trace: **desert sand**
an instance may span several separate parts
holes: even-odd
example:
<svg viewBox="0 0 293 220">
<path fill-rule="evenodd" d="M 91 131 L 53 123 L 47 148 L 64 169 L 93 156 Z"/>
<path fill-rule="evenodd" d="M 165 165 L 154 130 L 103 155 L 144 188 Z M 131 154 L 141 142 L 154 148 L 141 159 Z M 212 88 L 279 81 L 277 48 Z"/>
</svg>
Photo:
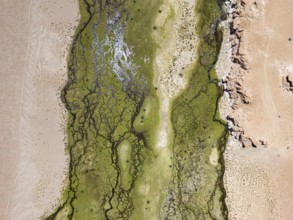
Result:
<svg viewBox="0 0 293 220">
<path fill-rule="evenodd" d="M 1 17 L 0 22 L 1 30 L 0 57 L 1 73 L 0 119 L 1 123 L 0 150 L 0 180 L 1 184 L 0 193 L 0 219 L 7 220 L 22 219 L 38 219 L 56 203 L 60 197 L 66 176 L 67 158 L 65 154 L 64 129 L 66 112 L 60 99 L 60 91 L 66 80 L 66 62 L 67 50 L 71 42 L 71 37 L 79 20 L 77 0 L 50 1 L 40 0 L 25 0 L 21 1 L 11 0 L 3 0 L 1 4 Z"/>
<path fill-rule="evenodd" d="M 233 0 L 229 6 L 230 16 L 229 22 L 222 26 L 231 27 L 226 29 L 224 42 L 218 65 L 218 72 L 222 80 L 226 92 L 221 104 L 221 115 L 228 119 L 231 135 L 225 154 L 226 161 L 225 184 L 227 195 L 227 201 L 230 219 L 254 219 L 258 220 L 265 219 L 293 219 L 293 191 L 291 187 L 293 179 L 293 173 L 292 169 L 293 163 L 293 122 L 293 100 L 292 83 L 293 65 L 293 44 L 292 40 L 293 30 L 292 24 L 293 14 L 293 2 L 289 0 L 274 1 L 270 0 L 261 1 L 243 0 Z M 231 62 L 226 61 L 229 56 Z"/>
</svg>

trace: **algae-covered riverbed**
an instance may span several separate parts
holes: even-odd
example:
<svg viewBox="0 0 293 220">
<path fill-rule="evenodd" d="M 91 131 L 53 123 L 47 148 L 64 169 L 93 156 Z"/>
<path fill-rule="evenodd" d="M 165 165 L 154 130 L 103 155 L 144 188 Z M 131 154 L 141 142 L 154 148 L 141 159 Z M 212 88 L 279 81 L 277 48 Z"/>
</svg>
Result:
<svg viewBox="0 0 293 220">
<path fill-rule="evenodd" d="M 103 0 L 79 0 L 81 19 L 73 40 L 68 59 L 68 80 L 62 92 L 62 99 L 68 111 L 67 140 L 67 150 L 70 158 L 69 165 L 68 182 L 59 205 L 47 219 L 185 219 L 227 219 L 227 212 L 224 200 L 225 195 L 222 180 L 224 167 L 222 155 L 226 140 L 226 125 L 219 119 L 217 105 L 223 91 L 219 88 L 214 68 L 222 41 L 221 33 L 218 29 L 218 24 L 224 16 L 220 2 L 213 0 L 197 0 L 193 10 L 197 17 L 195 34 L 198 40 L 197 47 L 190 50 L 194 50 L 197 58 L 189 72 L 187 86 L 173 101 L 170 108 L 170 120 L 173 132 L 168 138 L 169 144 L 162 149 L 157 148 L 158 135 L 160 119 L 160 99 L 153 82 L 156 74 L 154 62 L 159 45 L 154 39 L 154 31 L 163 38 L 168 38 L 163 29 L 156 26 L 155 21 L 158 15 L 163 13 L 165 0 L 123 0 L 119 1 Z M 176 18 L 176 14 L 180 8 L 170 10 L 167 20 L 171 22 Z"/>
</svg>

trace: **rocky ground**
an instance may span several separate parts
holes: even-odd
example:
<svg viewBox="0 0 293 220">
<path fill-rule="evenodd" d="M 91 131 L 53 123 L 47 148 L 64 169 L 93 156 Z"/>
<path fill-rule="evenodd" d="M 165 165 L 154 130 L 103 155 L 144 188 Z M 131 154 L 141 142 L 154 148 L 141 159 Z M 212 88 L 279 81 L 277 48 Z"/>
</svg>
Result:
<svg viewBox="0 0 293 220">
<path fill-rule="evenodd" d="M 276 2 L 270 1 L 257 1 L 243 0 L 227 2 L 230 17 L 225 26 L 225 37 L 220 58 L 218 64 L 218 73 L 221 77 L 225 92 L 221 105 L 221 115 L 228 120 L 231 137 L 225 153 L 226 161 L 225 184 L 227 192 L 227 201 L 230 219 L 289 219 L 293 217 L 290 211 L 292 207 L 292 192 L 288 187 L 292 182 L 292 175 L 290 171 L 292 152 L 292 134 L 293 98 L 291 88 L 292 62 L 292 43 L 291 39 L 293 32 L 290 22 L 293 8 L 292 2 L 284 0 Z"/>
</svg>

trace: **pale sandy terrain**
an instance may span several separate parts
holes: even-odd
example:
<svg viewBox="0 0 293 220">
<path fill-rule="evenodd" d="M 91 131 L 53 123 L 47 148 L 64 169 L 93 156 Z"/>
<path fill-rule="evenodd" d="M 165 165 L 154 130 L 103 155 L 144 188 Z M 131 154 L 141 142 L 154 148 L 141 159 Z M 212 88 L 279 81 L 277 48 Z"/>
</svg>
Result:
<svg viewBox="0 0 293 220">
<path fill-rule="evenodd" d="M 225 153 L 226 163 L 225 184 L 227 192 L 227 201 L 230 219 L 256 220 L 279 219 L 286 220 L 293 219 L 293 169 L 293 94 L 290 82 L 293 72 L 293 28 L 292 24 L 293 16 L 293 2 L 289 0 L 281 0 L 277 1 L 269 0 L 243 0 L 233 1 L 230 17 L 234 19 L 230 34 L 226 34 L 226 38 L 218 67 L 218 72 L 222 78 L 226 91 L 221 110 L 224 117 L 228 116 L 232 136 Z M 227 62 L 227 55 L 231 58 L 232 62 Z"/>
<path fill-rule="evenodd" d="M 190 71 L 196 60 L 196 51 L 197 41 L 195 32 L 196 18 L 195 8 L 196 0 L 166 0 L 160 8 L 162 11 L 156 19 L 155 24 L 159 31 L 154 32 L 154 38 L 160 47 L 157 51 L 156 55 L 154 68 L 155 70 L 155 77 L 154 84 L 157 89 L 160 101 L 160 123 L 158 135 L 158 141 L 157 145 L 158 149 L 165 148 L 169 143 L 168 137 L 172 136 L 172 132 L 170 118 L 170 105 L 172 101 L 187 85 L 187 81 Z M 191 39 L 190 36 L 194 36 Z"/>
<path fill-rule="evenodd" d="M 8 219 L 8 207 L 12 195 L 6 192 L 12 192 L 15 185 L 17 159 L 19 154 L 19 135 L 20 113 L 21 88 L 26 60 L 26 54 L 29 36 L 29 0 L 24 0 L 17 4 L 16 5 L 16 0 L 13 1 L 7 0 L 1 2 L 0 7 L 1 12 L 0 16 L 0 25 L 2 30 L 0 34 L 1 39 L 0 44 L 0 49 L 1 53 L 0 60 L 1 68 L 0 75 L 1 73 L 0 89 L 1 93 L 0 100 L 0 118 L 1 124 L 0 147 L 0 181 L 1 185 L 0 192 L 0 219 Z M 19 14 L 16 18 L 15 14 Z"/>
<path fill-rule="evenodd" d="M 0 19 L 1 32 L 0 53 L 1 76 L 0 87 L 1 92 L 0 99 L 0 119 L 1 123 L 0 148 L 0 216 L 0 220 L 29 219 L 38 219 L 57 202 L 64 183 L 67 165 L 65 153 L 64 134 L 64 127 L 60 126 L 65 123 L 66 112 L 60 100 L 60 91 L 66 80 L 66 63 L 67 49 L 79 18 L 77 0 L 64 0 L 60 1 L 42 0 L 2 0 L 0 6 L 1 10 Z"/>
</svg>

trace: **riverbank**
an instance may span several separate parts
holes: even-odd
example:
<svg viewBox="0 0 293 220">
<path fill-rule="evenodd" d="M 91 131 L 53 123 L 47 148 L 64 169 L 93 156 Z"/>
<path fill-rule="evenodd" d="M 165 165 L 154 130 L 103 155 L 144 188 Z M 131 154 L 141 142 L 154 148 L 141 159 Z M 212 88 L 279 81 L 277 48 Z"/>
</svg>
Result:
<svg viewBox="0 0 293 220">
<path fill-rule="evenodd" d="M 290 85 L 290 81 L 292 73 L 292 61 L 293 45 L 291 39 L 293 32 L 291 24 L 293 7 L 292 2 L 287 0 L 277 1 L 257 1 L 244 0 L 240 1 L 231 1 L 230 7 L 230 24 L 226 24 L 226 33 L 218 66 L 218 71 L 225 89 L 225 95 L 221 104 L 221 115 L 228 120 L 231 137 L 225 153 L 226 162 L 225 183 L 227 194 L 226 202 L 228 206 L 230 219 L 292 219 L 292 191 L 289 187 L 293 180 L 290 170 L 292 163 L 293 149 L 292 123 L 293 95 Z M 227 62 L 228 58 L 232 62 Z"/>
<path fill-rule="evenodd" d="M 66 113 L 60 99 L 60 91 L 66 80 L 66 65 L 67 50 L 78 20 L 78 8 L 77 1 L 66 1 L 60 2 L 36 0 L 18 2 L 10 1 L 5 2 L 2 9 L 3 15 L 2 24 L 6 34 L 1 37 L 2 54 L 1 65 L 8 68 L 1 70 L 2 80 L 1 107 L 4 107 L 1 117 L 2 125 L 1 134 L 1 165 L 0 169 L 1 175 L 1 219 L 38 219 L 59 200 L 66 176 L 67 162 L 67 156 L 65 156 L 64 127 Z M 13 14 L 18 14 L 14 19 L 9 17 Z"/>
</svg>

